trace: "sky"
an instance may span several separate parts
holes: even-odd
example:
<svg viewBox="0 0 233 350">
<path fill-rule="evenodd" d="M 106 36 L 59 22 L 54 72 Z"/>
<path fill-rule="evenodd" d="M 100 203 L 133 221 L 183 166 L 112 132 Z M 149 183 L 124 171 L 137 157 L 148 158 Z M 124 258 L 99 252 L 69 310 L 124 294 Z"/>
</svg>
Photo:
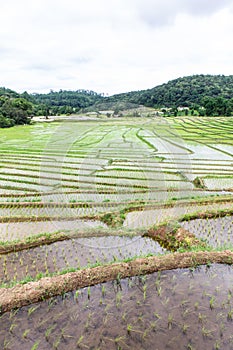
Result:
<svg viewBox="0 0 233 350">
<path fill-rule="evenodd" d="M 0 0 L 0 85 L 21 92 L 26 91 L 30 93 L 37 92 L 46 93 L 50 91 L 88 89 L 107 95 L 151 88 L 176 78 L 196 74 L 220 74 L 229 75 L 233 74 L 233 0 L 19 0 Z"/>
</svg>

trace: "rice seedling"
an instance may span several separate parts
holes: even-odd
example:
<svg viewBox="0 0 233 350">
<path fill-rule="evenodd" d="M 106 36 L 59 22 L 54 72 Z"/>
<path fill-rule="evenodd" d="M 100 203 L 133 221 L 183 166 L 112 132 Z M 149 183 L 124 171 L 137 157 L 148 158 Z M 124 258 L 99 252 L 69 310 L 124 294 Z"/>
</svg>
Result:
<svg viewBox="0 0 233 350">
<path fill-rule="evenodd" d="M 71 234 L 76 229 L 104 227 L 103 221 L 112 226 L 137 228 L 144 227 L 186 214 L 191 219 L 194 214 L 203 210 L 228 209 L 232 207 L 231 202 L 216 200 L 223 189 L 228 190 L 232 185 L 232 148 L 231 143 L 232 119 L 170 118 L 167 123 L 158 119 L 146 123 L 140 119 L 136 120 L 119 120 L 117 126 L 110 119 L 106 122 L 67 122 L 63 127 L 60 135 L 54 140 L 53 133 L 60 124 L 32 125 L 25 131 L 25 126 L 10 130 L 0 144 L 0 235 L 3 242 L 30 237 L 39 233 L 68 230 Z M 137 279 L 125 281 L 119 273 L 114 284 L 102 284 L 97 291 L 91 286 L 87 287 L 86 294 L 77 289 L 72 295 L 64 292 L 60 298 L 51 299 L 48 305 L 45 300 L 38 305 L 23 307 L 19 314 L 15 311 L 2 315 L 0 340 L 6 350 L 11 344 L 20 349 L 19 338 L 32 350 L 43 347 L 44 341 L 52 348 L 99 348 L 115 346 L 119 348 L 138 348 L 142 340 L 147 349 L 167 343 L 166 335 L 167 329 L 176 335 L 170 339 L 169 347 L 174 345 L 173 341 L 176 337 L 183 348 L 192 349 L 197 348 L 194 335 L 193 341 L 187 340 L 191 324 L 194 334 L 201 330 L 206 348 L 222 348 L 223 337 L 230 344 L 230 327 L 232 319 L 232 288 L 227 279 L 223 282 L 212 274 L 213 265 L 207 263 L 212 280 L 206 275 L 210 285 L 203 287 L 202 269 L 196 270 L 195 262 L 191 273 L 181 277 L 178 273 L 159 272 L 150 276 L 141 276 Z M 74 238 L 48 245 L 42 244 L 22 250 L 0 255 L 0 267 L 1 281 L 8 287 L 14 282 L 26 283 L 53 273 L 76 271 L 89 265 L 123 261 L 141 255 L 167 253 L 156 242 L 144 237 L 116 237 L 107 234 L 103 237 Z M 201 241 L 216 249 L 232 246 L 232 215 L 190 220 L 180 223 Z M 211 322 L 217 314 L 221 323 L 216 331 Z M 67 135 L 74 140 L 66 152 Z M 37 337 L 35 343 L 29 342 L 32 334 Z M 197 177 L 204 188 L 197 189 Z M 56 330 L 57 324 L 61 324 L 60 335 Z M 225 272 L 230 282 L 231 276 Z M 200 293 L 205 288 L 206 294 Z M 210 200 L 205 202 L 207 195 Z"/>
</svg>

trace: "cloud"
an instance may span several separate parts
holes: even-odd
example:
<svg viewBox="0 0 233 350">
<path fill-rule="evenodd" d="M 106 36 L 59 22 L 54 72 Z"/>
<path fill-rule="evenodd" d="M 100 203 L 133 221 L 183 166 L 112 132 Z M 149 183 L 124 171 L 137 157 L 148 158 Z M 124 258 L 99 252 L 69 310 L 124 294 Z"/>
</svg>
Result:
<svg viewBox="0 0 233 350">
<path fill-rule="evenodd" d="M 27 70 L 36 71 L 41 71 L 45 72 L 54 71 L 55 69 L 55 67 L 50 65 L 50 64 L 37 63 L 35 64 L 31 64 L 23 66 L 22 68 Z"/>
<path fill-rule="evenodd" d="M 232 4 L 232 0 L 193 0 L 143 0 L 135 0 L 138 8 L 139 13 L 139 17 L 146 23 L 151 26 L 158 27 L 166 25 L 170 25 L 174 24 L 177 16 L 182 13 L 187 14 L 191 16 L 209 16 L 222 9 Z"/>
<path fill-rule="evenodd" d="M 32 0 L 9 0 L 1 4 L 0 21 L 0 67 L 1 85 L 20 91 L 42 91 L 84 88 L 110 94 L 133 90 L 146 89 L 180 76 L 201 73 L 231 74 L 233 49 L 231 45 L 233 28 L 232 0 L 110 0 Z"/>
<path fill-rule="evenodd" d="M 12 49 L 6 46 L 2 45 L 0 45 L 0 54 L 1 60 L 6 59 L 14 52 L 14 49 Z"/>
</svg>

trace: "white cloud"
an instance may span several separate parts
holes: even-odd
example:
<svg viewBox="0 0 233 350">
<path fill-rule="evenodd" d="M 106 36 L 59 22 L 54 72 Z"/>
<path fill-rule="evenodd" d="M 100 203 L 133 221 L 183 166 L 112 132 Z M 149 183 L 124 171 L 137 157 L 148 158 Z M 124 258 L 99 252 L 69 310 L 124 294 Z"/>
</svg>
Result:
<svg viewBox="0 0 233 350">
<path fill-rule="evenodd" d="M 182 13 L 187 14 L 194 16 L 208 16 L 226 7 L 232 3 L 232 0 L 193 0 L 177 0 L 173 1 L 167 0 L 135 0 L 139 10 L 141 18 L 149 25 L 153 26 L 158 27 L 165 25 L 172 25 L 175 21 L 177 16 Z"/>
<path fill-rule="evenodd" d="M 180 76 L 195 74 L 232 74 L 233 50 L 231 43 L 231 35 L 233 31 L 233 24 L 232 0 L 152 0 L 51 0 L 9 0 L 1 5 L 0 20 L 0 67 L 1 85 L 20 91 L 44 91 L 64 89 L 77 89 L 84 88 L 112 94 L 132 90 L 146 89 Z"/>
</svg>

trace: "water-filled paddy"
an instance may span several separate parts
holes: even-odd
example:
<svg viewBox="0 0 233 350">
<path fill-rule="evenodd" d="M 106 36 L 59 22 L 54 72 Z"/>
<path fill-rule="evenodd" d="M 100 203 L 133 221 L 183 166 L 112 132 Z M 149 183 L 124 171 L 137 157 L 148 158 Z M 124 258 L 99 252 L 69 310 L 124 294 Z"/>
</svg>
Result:
<svg viewBox="0 0 233 350">
<path fill-rule="evenodd" d="M 193 270 L 186 269 L 160 272 L 149 275 L 110 282 L 86 288 L 19 309 L 2 315 L 0 319 L 0 343 L 7 349 L 30 349 L 37 344 L 39 349 L 103 349 L 160 349 L 218 349 L 231 350 L 233 346 L 232 328 L 233 312 L 233 276 L 231 267 L 224 265 L 213 265 L 208 268 L 203 266 Z"/>
<path fill-rule="evenodd" d="M 233 216 L 224 216 L 226 217 L 221 217 L 205 219 L 198 219 L 182 222 L 181 225 L 192 233 L 199 239 L 206 241 L 206 243 L 212 247 L 217 248 L 228 247 L 233 245 Z"/>
<path fill-rule="evenodd" d="M 96 221 L 92 220 L 54 220 L 50 220 L 42 221 L 34 221 L 14 222 L 10 222 L 0 223 L 0 241 L 10 241 L 23 239 L 27 237 L 36 235 L 44 233 L 51 233 L 59 231 L 70 231 L 78 229 L 80 230 L 85 229 L 93 229 L 99 227 L 106 228 L 105 224 L 97 220 Z"/>
<path fill-rule="evenodd" d="M 155 255 L 160 254 L 164 254 L 165 250 L 156 242 L 149 238 L 144 238 L 137 236 L 132 238 L 124 236 L 120 237 L 116 236 L 106 236 L 100 237 L 78 238 L 56 242 L 51 244 L 16 252 L 9 253 L 4 255 L 0 255 L 0 274 L 2 283 L 8 283 L 11 281 L 21 280 L 28 276 L 35 278 L 39 273 L 49 274 L 72 268 L 81 268 L 98 263 L 106 263 L 123 260 L 137 256 L 151 254 Z"/>
<path fill-rule="evenodd" d="M 227 203 L 211 203 L 203 205 L 204 204 L 198 204 L 182 206 L 178 205 L 170 208 L 164 208 L 148 210 L 133 211 L 127 214 L 124 222 L 124 226 L 128 228 L 149 227 L 156 224 L 172 219 L 176 219 L 186 214 L 190 214 L 203 211 L 214 210 L 227 209 L 232 208 L 232 203 L 231 202 Z"/>
<path fill-rule="evenodd" d="M 86 199 L 102 202 L 97 193 L 104 191 L 131 192 L 133 198 L 133 192 L 141 188 L 148 193 L 161 190 L 176 191 L 175 197 L 181 197 L 177 192 L 189 191 L 189 198 L 195 188 L 192 182 L 196 176 L 204 177 L 215 172 L 219 175 L 224 174 L 230 176 L 232 172 L 231 155 L 229 145 L 219 143 L 214 147 L 214 137 L 218 132 L 224 142 L 224 132 L 222 120 L 215 120 L 213 129 L 202 119 L 193 120 L 188 118 L 184 120 L 176 119 L 159 119 L 148 120 L 146 125 L 142 119 L 111 121 L 76 122 L 54 123 L 18 127 L 17 129 L 2 132 L 2 140 L 0 151 L 2 155 L 0 163 L 0 187 L 4 193 L 19 193 L 40 192 L 47 193 L 56 191 L 63 193 L 73 189 L 82 192 L 88 190 L 96 192 L 95 199 Z M 229 188 L 229 183 L 224 183 L 219 189 Z M 225 137 L 229 139 L 229 131 Z M 210 191 L 214 188 L 210 185 Z"/>
<path fill-rule="evenodd" d="M 0 130 L 1 143 L 0 148 L 0 189 L 1 201 L 13 200 L 15 205 L 2 205 L 0 209 L 2 221 L 16 217 L 18 222 L 0 222 L 0 241 L 20 239 L 40 233 L 91 228 L 104 225 L 99 222 L 77 220 L 80 215 L 91 215 L 129 207 L 132 200 L 142 206 L 141 200 L 151 200 L 163 203 L 171 199 L 174 204 L 177 199 L 207 196 L 231 188 L 229 179 L 232 174 L 232 118 L 166 118 L 116 120 L 56 123 L 22 126 L 8 130 Z M 5 314 L 0 317 L 0 343 L 3 349 L 89 349 L 227 349 L 233 349 L 232 325 L 233 315 L 232 292 L 232 268 L 222 265 L 215 265 L 208 269 L 201 267 L 197 270 L 184 270 L 158 273 L 120 281 L 120 275 L 115 282 L 87 288 Z M 109 236 L 68 240 L 1 256 L 1 281 L 8 282 L 45 273 L 58 272 L 62 269 L 77 268 L 94 263 L 125 259 L 147 253 L 159 254 L 164 253 L 156 243 L 144 238 L 115 237 Z M 226 209 L 232 208 L 231 203 L 216 203 L 179 206 L 178 202 L 173 208 L 165 208 L 128 213 L 123 226 L 132 228 L 149 227 L 160 222 L 198 211 Z M 226 223 L 224 227 L 216 228 L 221 234 L 216 243 L 225 244 L 227 239 L 233 243 L 228 231 L 233 229 Z M 67 204 L 83 201 L 87 206 L 74 207 L 48 206 L 52 202 Z M 39 198 L 43 203 L 37 206 L 20 206 L 16 202 L 35 202 Z M 192 181 L 198 176 L 204 179 L 207 188 L 200 187 Z M 226 177 L 216 186 L 208 176 L 213 175 Z M 208 235 L 209 226 L 204 223 L 201 231 Z M 39 220 L 53 216 L 54 220 L 44 222 Z M 31 217 L 38 218 L 38 222 L 29 222 Z M 209 235 L 211 245 L 215 236 Z M 56 220 L 63 215 L 67 220 Z"/>
</svg>

